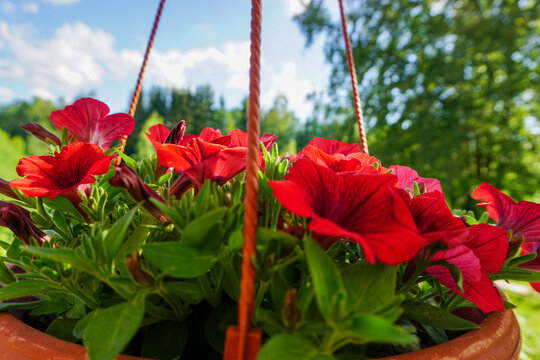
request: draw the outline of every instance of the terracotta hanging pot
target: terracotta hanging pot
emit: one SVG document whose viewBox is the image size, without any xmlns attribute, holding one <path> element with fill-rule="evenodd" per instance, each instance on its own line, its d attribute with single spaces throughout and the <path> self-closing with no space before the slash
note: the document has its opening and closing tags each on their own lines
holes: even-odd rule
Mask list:
<svg viewBox="0 0 540 360">
<path fill-rule="evenodd" d="M 10 314 L 5 312 L 0 314 L 0 360 L 88 360 L 86 347 L 80 345 L 61 340 L 31 327 L 27 325 Z M 118 360 L 140 360 L 143 358 L 122 355 L 115 358 Z"/>
<path fill-rule="evenodd" d="M 495 312 L 489 315 L 480 325 L 480 329 L 470 331 L 465 334 L 447 342 L 435 346 L 410 353 L 394 356 L 386 357 L 378 360 L 476 360 L 484 359 L 495 360 L 516 360 L 519 356 L 521 345 L 521 337 L 519 325 L 513 312 L 511 310 L 503 312 Z"/>
<path fill-rule="evenodd" d="M 386 357 L 380 360 L 469 360 L 487 359 L 494 360 L 518 360 L 521 344 L 521 339 L 519 325 L 512 311 L 491 313 L 482 323 L 480 329 L 471 331 L 448 342 L 429 348 L 414 352 L 396 356 Z M 8 313 L 0 313 L 0 360 L 75 360 L 88 359 L 86 350 L 83 346 L 61 340 L 39 331 L 27 325 Z M 143 358 L 121 355 L 116 360 L 134 360 Z"/>
</svg>

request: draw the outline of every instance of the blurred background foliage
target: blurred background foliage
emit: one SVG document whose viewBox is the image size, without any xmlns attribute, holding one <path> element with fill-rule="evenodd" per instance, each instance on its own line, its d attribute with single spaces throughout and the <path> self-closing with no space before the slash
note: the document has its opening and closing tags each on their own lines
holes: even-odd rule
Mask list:
<svg viewBox="0 0 540 360">
<path fill-rule="evenodd" d="M 448 203 L 455 208 L 476 208 L 470 196 L 471 191 L 485 180 L 517 200 L 540 201 L 540 2 L 533 0 L 353 0 L 345 2 L 351 40 L 367 126 L 370 152 L 386 165 L 399 164 L 411 166 L 423 176 L 441 179 Z M 313 114 L 301 122 L 289 108 L 287 99 L 281 95 L 277 96 L 272 107 L 263 111 L 261 129 L 278 135 L 281 149 L 291 153 L 299 150 L 315 136 L 353 142 L 358 140 L 340 23 L 331 17 L 324 0 L 311 0 L 295 19 L 309 46 L 319 37 L 323 37 L 325 55 L 331 71 L 326 92 L 312 94 L 307 100 L 313 103 Z M 143 92 L 135 116 L 136 126 L 125 151 L 138 158 L 153 154 L 153 149 L 144 134 L 150 126 L 161 123 L 169 127 L 185 118 L 190 133 L 199 133 L 203 127 L 210 126 L 227 132 L 235 128 L 246 129 L 247 98 L 234 108 L 226 108 L 222 98 L 217 98 L 210 85 L 192 89 L 154 88 Z M 66 105 L 35 98 L 30 101 L 19 101 L 0 107 L 0 177 L 10 180 L 16 177 L 15 167 L 20 157 L 42 154 L 47 147 L 25 133 L 19 126 L 31 120 L 51 129 L 48 117 L 51 111 Z M 540 358 L 540 347 L 537 341 L 540 321 L 540 297 L 532 293 L 527 296 L 517 294 L 511 297 L 519 306 L 518 310 L 525 336 L 525 344 L 522 359 Z"/>
</svg>

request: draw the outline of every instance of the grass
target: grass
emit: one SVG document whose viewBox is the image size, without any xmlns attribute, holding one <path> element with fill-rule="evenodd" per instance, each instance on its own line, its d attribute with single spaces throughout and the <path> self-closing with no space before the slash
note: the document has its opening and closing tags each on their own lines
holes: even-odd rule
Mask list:
<svg viewBox="0 0 540 360">
<path fill-rule="evenodd" d="M 514 310 L 520 326 L 522 337 L 522 347 L 519 360 L 540 360 L 540 295 L 531 288 L 528 284 L 518 283 L 510 283 L 502 284 L 498 283 L 500 287 L 504 287 L 505 293 L 511 302 L 518 307 Z"/>
</svg>

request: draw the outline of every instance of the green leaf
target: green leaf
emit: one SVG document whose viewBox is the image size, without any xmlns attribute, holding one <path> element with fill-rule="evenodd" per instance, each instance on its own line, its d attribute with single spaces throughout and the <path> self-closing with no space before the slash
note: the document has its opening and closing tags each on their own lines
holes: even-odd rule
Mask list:
<svg viewBox="0 0 540 360">
<path fill-rule="evenodd" d="M 194 304 L 198 303 L 203 300 L 205 295 L 201 288 L 199 284 L 192 283 L 183 281 L 164 281 L 161 286 L 168 293 L 179 297 L 183 300 L 188 303 Z"/>
<path fill-rule="evenodd" d="M 300 359 L 307 360 L 334 360 L 333 356 L 325 354 L 321 354 L 315 345 L 310 341 L 300 335 L 288 334 L 281 334 L 271 338 L 261 349 L 257 359 L 260 360 L 296 360 Z"/>
<path fill-rule="evenodd" d="M 200 247 L 196 244 L 181 242 L 164 242 L 162 243 L 147 244 L 143 246 L 143 255 L 155 265 L 163 271 L 168 273 L 171 276 L 183 278 L 193 278 L 204 274 L 209 271 L 218 260 L 216 255 L 213 250 L 206 247 Z"/>
<path fill-rule="evenodd" d="M 489 276 L 493 280 L 505 279 L 506 280 L 514 280 L 530 282 L 540 282 L 540 272 L 525 269 L 517 268 L 503 268 L 500 272 Z"/>
<path fill-rule="evenodd" d="M 270 242 L 275 241 L 280 244 L 280 247 L 282 251 L 290 250 L 299 242 L 298 238 L 290 234 L 281 231 L 277 231 L 264 227 L 257 227 L 257 247 L 263 249 L 268 246 Z"/>
<path fill-rule="evenodd" d="M 528 253 L 528 254 L 513 258 L 512 259 L 508 261 L 507 267 L 511 268 L 513 267 L 529 261 L 534 260 L 537 256 L 537 252 L 531 252 L 533 253 Z"/>
<path fill-rule="evenodd" d="M 137 172 L 138 168 L 137 162 L 133 159 L 124 153 L 125 152 L 116 151 L 116 153 L 120 155 L 122 159 L 130 168 L 136 172 Z"/>
<path fill-rule="evenodd" d="M 16 279 L 11 270 L 9 270 L 3 261 L 0 261 L 0 283 L 3 285 L 7 285 L 16 281 Z"/>
<path fill-rule="evenodd" d="M 422 324 L 422 326 L 425 330 L 427 333 L 435 343 L 436 344 L 440 344 L 448 341 L 449 340 L 447 335 L 445 331 L 441 329 L 432 327 L 426 324 Z"/>
<path fill-rule="evenodd" d="M 228 208 L 220 207 L 203 215 L 188 223 L 182 231 L 182 242 L 193 244 L 200 246 L 218 245 L 221 240 L 221 232 L 217 228 Z"/>
<path fill-rule="evenodd" d="M 231 325 L 236 325 L 238 317 L 237 306 L 227 305 L 222 305 L 213 309 L 212 310 L 206 319 L 204 330 L 206 340 L 217 352 L 223 353 L 227 328 Z"/>
<path fill-rule="evenodd" d="M 377 264 L 373 265 L 365 263 L 356 263 L 346 267 L 341 274 L 345 288 L 347 292 L 347 309 L 360 313 L 376 314 L 380 311 L 385 310 L 386 307 L 395 300 L 395 293 L 397 278 L 396 274 L 397 270 L 397 266 L 389 266 L 382 264 Z"/>
<path fill-rule="evenodd" d="M 331 259 L 324 252 L 321 247 L 310 238 L 306 238 L 304 244 L 307 262 L 313 279 L 313 284 L 316 300 L 322 315 L 327 319 L 331 319 L 338 321 L 343 313 L 347 299 L 345 289 L 337 268 Z"/>
<path fill-rule="evenodd" d="M 20 240 L 18 238 L 14 238 L 10 246 L 7 250 L 6 253 L 6 257 L 7 257 L 14 260 L 19 261 L 21 260 L 21 256 L 23 256 L 23 252 L 20 248 L 24 246 L 24 243 Z"/>
<path fill-rule="evenodd" d="M 127 213 L 120 218 L 110 229 L 106 234 L 104 238 L 104 247 L 108 258 L 112 259 L 118 250 L 124 239 L 132 219 L 138 208 L 138 205 L 137 205 Z"/>
<path fill-rule="evenodd" d="M 124 302 L 110 307 L 98 312 L 89 322 L 84 333 L 84 345 L 87 347 L 90 360 L 112 360 L 118 355 L 129 342 L 136 333 L 142 322 L 145 310 L 144 301 L 136 301 L 132 302 Z"/>
<path fill-rule="evenodd" d="M 86 272 L 90 273 L 94 273 L 97 271 L 94 263 L 88 258 L 73 250 L 65 248 L 41 248 L 25 246 L 22 249 L 26 252 L 45 258 L 50 259 L 59 263 L 65 263 L 69 264 L 74 267 Z"/>
<path fill-rule="evenodd" d="M 5 311 L 12 309 L 24 309 L 28 310 L 33 309 L 44 303 L 44 300 L 37 300 L 39 301 L 26 302 L 20 303 L 22 302 L 16 302 L 12 303 L 6 302 L 0 303 L 0 312 Z"/>
<path fill-rule="evenodd" d="M 166 360 L 178 358 L 181 354 L 187 342 L 187 338 L 188 334 L 186 326 L 184 322 L 181 323 L 177 322 L 167 321 L 154 325 L 146 335 L 142 344 L 141 356 L 159 360 Z"/>
<path fill-rule="evenodd" d="M 91 319 L 100 311 L 102 311 L 102 309 L 98 309 L 89 313 L 77 322 L 77 323 L 73 328 L 73 336 L 78 339 L 82 339 L 87 326 Z"/>
<path fill-rule="evenodd" d="M 401 305 L 404 309 L 404 315 L 409 318 L 423 324 L 436 328 L 451 330 L 465 330 L 478 328 L 478 325 L 474 323 L 461 318 L 451 313 L 436 306 L 423 302 L 406 301 Z"/>
<path fill-rule="evenodd" d="M 48 334 L 60 339 L 65 340 L 70 342 L 74 342 L 78 340 L 73 334 L 73 329 L 76 324 L 79 320 L 62 317 L 59 317 L 54 320 L 48 327 L 45 332 Z"/>
<path fill-rule="evenodd" d="M 348 321 L 339 324 L 339 329 L 344 332 L 355 338 L 358 342 L 363 343 L 372 342 L 387 343 L 402 344 L 415 342 L 417 339 L 414 335 L 410 334 L 402 328 L 381 317 L 365 314 L 360 314 L 352 316 Z"/>
<path fill-rule="evenodd" d="M 30 312 L 30 315 L 35 316 L 53 314 L 62 314 L 70 309 L 72 306 L 70 303 L 62 299 L 56 299 L 48 301 L 44 301 L 41 305 Z"/>
<path fill-rule="evenodd" d="M 66 198 L 62 196 L 59 196 L 53 199 L 43 198 L 43 204 L 44 204 L 53 209 L 61 212 L 65 212 L 70 214 L 76 218 L 82 219 L 81 215 L 79 214 L 77 210 L 71 202 Z"/>
<path fill-rule="evenodd" d="M 39 296 L 40 294 L 52 291 L 64 291 L 59 285 L 46 281 L 42 280 L 22 280 L 17 282 L 10 284 L 0 289 L 0 301 L 4 301 L 32 295 Z"/>
</svg>

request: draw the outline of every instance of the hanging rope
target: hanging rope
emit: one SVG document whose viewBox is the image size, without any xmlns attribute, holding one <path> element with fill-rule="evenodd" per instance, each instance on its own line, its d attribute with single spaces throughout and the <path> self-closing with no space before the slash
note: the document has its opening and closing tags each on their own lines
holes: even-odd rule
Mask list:
<svg viewBox="0 0 540 360">
<path fill-rule="evenodd" d="M 354 105 L 357 123 L 358 124 L 360 143 L 360 147 L 363 152 L 367 154 L 368 152 L 368 148 L 361 103 L 357 87 L 357 76 L 352 53 L 350 41 L 347 31 L 347 27 L 345 14 L 343 4 L 343 0 L 339 0 L 340 11 L 341 17 L 342 31 L 345 43 L 346 51 L 346 55 L 348 67 L 351 78 L 353 98 Z"/>
<path fill-rule="evenodd" d="M 255 292 L 255 283 L 256 273 L 251 261 L 255 254 L 257 230 L 258 202 L 258 177 L 260 142 L 260 104 L 259 100 L 260 92 L 260 70 L 261 26 L 262 0 L 252 0 L 250 47 L 250 76 L 248 111 L 248 139 L 244 225 L 243 233 L 244 241 L 242 256 L 242 273 L 240 295 L 238 310 L 238 328 L 230 327 L 227 332 L 224 359 L 229 360 L 254 360 L 260 346 L 260 331 L 251 329 Z"/>
<path fill-rule="evenodd" d="M 157 11 L 150 36 L 148 40 L 143 62 L 141 66 L 136 85 L 131 101 L 129 111 L 130 116 L 134 117 L 138 101 L 141 93 L 142 81 L 149 56 L 153 43 L 163 9 L 164 4 L 166 0 L 161 0 Z M 127 135 L 125 135 L 119 141 L 120 145 L 119 152 L 123 152 L 125 148 L 127 140 Z M 121 163 L 121 159 L 120 155 L 118 155 L 116 161 L 117 166 Z"/>
</svg>

